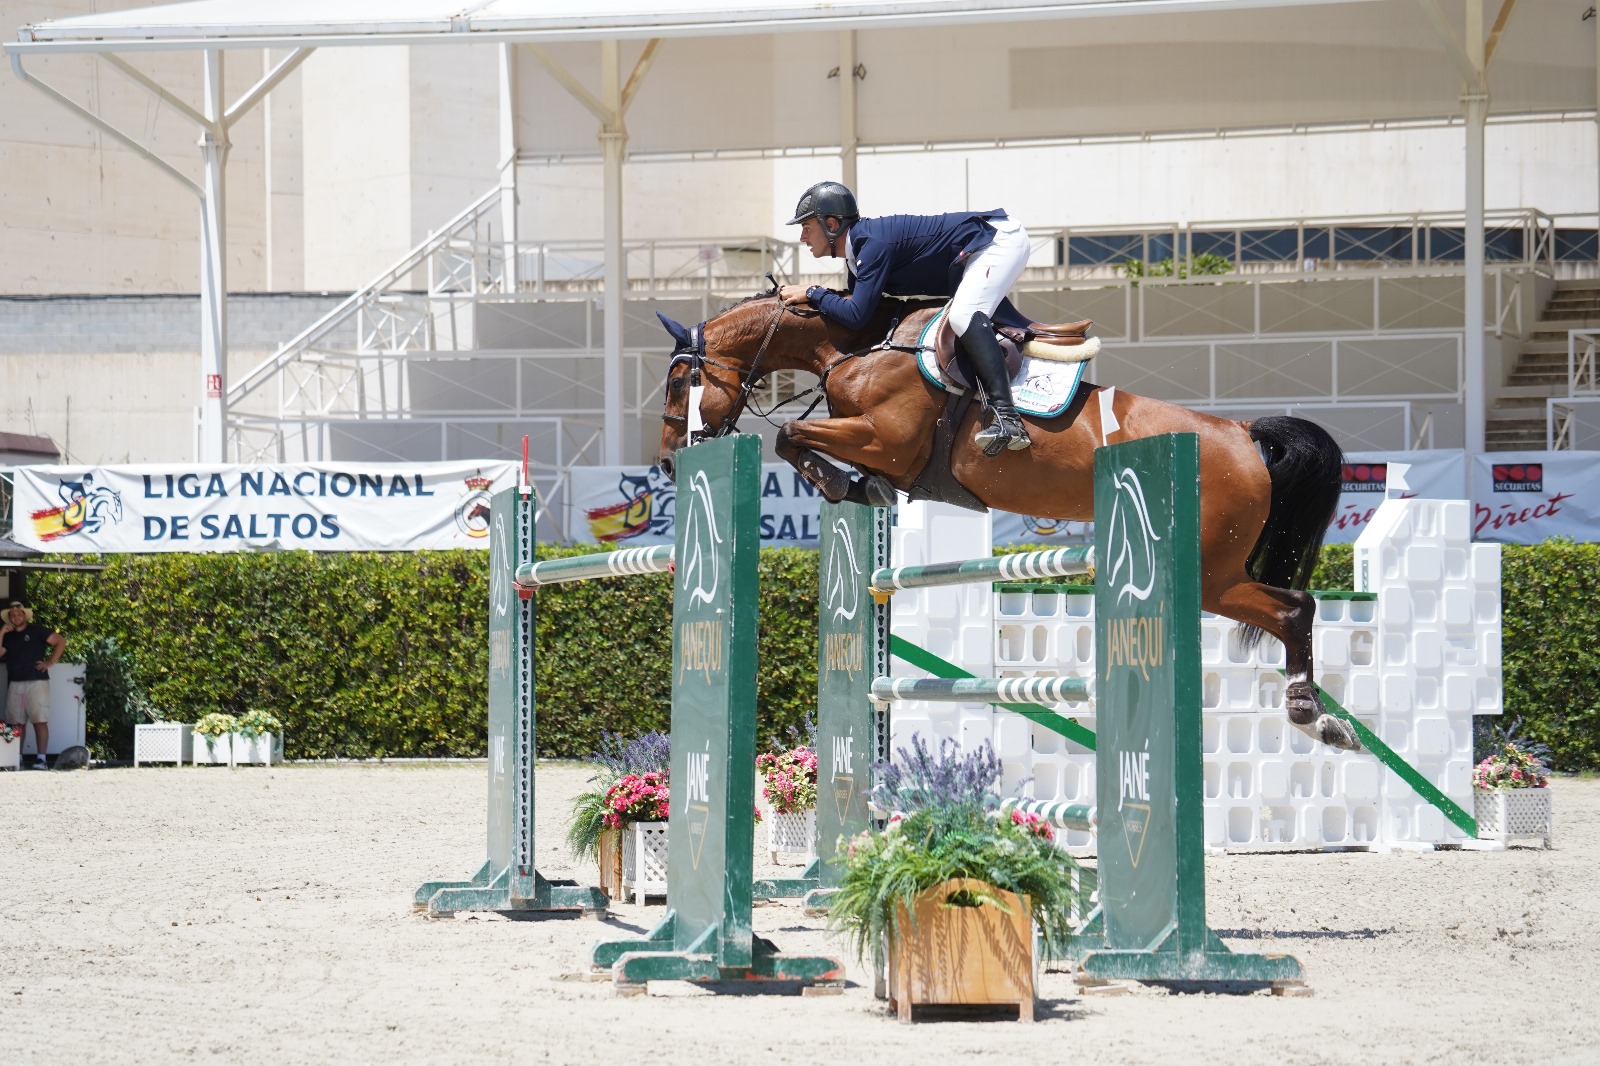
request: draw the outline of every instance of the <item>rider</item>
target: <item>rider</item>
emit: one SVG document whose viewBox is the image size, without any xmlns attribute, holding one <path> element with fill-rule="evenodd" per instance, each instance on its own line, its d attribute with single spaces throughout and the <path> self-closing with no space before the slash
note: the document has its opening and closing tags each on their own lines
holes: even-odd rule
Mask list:
<svg viewBox="0 0 1600 1066">
<path fill-rule="evenodd" d="M 987 456 L 1030 447 L 1031 441 L 1013 402 L 1003 353 L 990 318 L 1023 271 L 1031 252 L 1027 233 L 1002 210 L 860 218 L 854 194 L 842 183 L 827 181 L 812 185 L 801 198 L 789 225 L 801 224 L 801 239 L 815 257 L 844 257 L 849 267 L 847 290 L 841 295 L 820 286 L 783 285 L 779 293 L 787 305 L 810 305 L 847 328 L 860 329 L 867 323 L 882 295 L 950 296 L 948 315 L 995 417 L 975 438 Z"/>
</svg>

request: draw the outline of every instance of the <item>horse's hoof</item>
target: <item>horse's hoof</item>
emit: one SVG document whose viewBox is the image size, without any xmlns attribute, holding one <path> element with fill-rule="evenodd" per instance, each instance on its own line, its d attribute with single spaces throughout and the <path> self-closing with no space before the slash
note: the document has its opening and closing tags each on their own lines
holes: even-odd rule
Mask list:
<svg viewBox="0 0 1600 1066">
<path fill-rule="evenodd" d="M 894 506 L 897 502 L 897 492 L 887 479 L 879 475 L 872 475 L 864 478 L 863 491 L 869 505 L 877 507 L 887 507 Z"/>
<path fill-rule="evenodd" d="M 1283 700 L 1283 711 L 1290 716 L 1290 721 L 1297 725 L 1308 725 L 1321 717 L 1325 717 L 1320 699 L 1317 699 L 1317 691 L 1309 685 L 1291 685 Z"/>
<path fill-rule="evenodd" d="M 1315 722 L 1315 732 L 1322 743 L 1345 751 L 1361 751 L 1362 747 L 1352 727 L 1345 721 L 1331 714 L 1324 714 Z"/>
</svg>

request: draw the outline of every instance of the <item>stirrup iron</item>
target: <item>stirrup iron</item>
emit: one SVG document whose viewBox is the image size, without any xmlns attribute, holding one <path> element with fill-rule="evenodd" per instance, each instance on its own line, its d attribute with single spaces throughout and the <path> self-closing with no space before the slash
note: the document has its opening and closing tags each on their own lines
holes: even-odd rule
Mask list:
<svg viewBox="0 0 1600 1066">
<path fill-rule="evenodd" d="M 996 408 L 990 408 L 993 416 L 989 425 L 982 428 L 975 435 L 975 441 L 982 449 L 985 456 L 995 457 L 1005 450 L 1019 451 L 1031 447 L 1031 440 L 1024 422 L 1014 410 L 1006 411 Z"/>
</svg>

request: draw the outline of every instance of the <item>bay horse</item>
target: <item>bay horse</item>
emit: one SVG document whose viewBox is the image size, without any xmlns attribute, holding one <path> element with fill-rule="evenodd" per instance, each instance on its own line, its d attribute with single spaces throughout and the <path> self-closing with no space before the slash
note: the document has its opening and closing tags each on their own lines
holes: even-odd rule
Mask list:
<svg viewBox="0 0 1600 1066">
<path fill-rule="evenodd" d="M 1351 726 L 1325 710 L 1312 679 L 1313 597 L 1305 591 L 1341 490 L 1342 451 L 1325 430 L 1306 419 L 1274 416 L 1242 423 L 1115 389 L 1111 401 L 1117 429 L 1102 434 L 1100 387 L 1083 382 L 1065 412 L 1052 419 L 1028 418 L 1033 447 L 986 458 L 972 437 L 980 426 L 980 404 L 971 404 L 955 430 L 948 463 L 956 480 L 986 506 L 1041 518 L 1082 521 L 1092 519 L 1095 446 L 1174 432 L 1198 435 L 1202 608 L 1245 624 L 1248 643 L 1271 633 L 1286 649 L 1286 716 L 1328 745 L 1347 750 L 1361 750 Z M 665 392 L 659 467 L 671 478 L 675 452 L 689 441 L 733 433 L 753 390 L 766 375 L 778 370 L 804 370 L 820 379 L 815 389 L 826 400 L 827 414 L 782 423 L 775 449 L 829 500 L 886 505 L 912 487 L 932 457 L 935 425 L 945 410 L 946 395 L 919 372 L 915 353 L 921 331 L 942 302 L 883 300 L 868 326 L 853 333 L 808 308 L 785 306 L 774 291 L 749 298 L 691 329 L 659 315 L 675 342 Z M 699 395 L 698 425 L 690 426 L 690 395 Z"/>
</svg>

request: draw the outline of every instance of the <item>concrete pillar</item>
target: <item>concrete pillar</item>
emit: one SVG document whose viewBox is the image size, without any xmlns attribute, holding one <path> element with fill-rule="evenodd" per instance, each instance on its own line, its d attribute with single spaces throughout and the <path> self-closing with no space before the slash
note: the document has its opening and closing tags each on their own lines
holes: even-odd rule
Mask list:
<svg viewBox="0 0 1600 1066">
<path fill-rule="evenodd" d="M 203 116 L 211 126 L 201 132 L 200 143 L 202 161 L 200 251 L 201 381 L 200 422 L 197 460 L 206 463 L 226 462 L 225 447 L 226 422 L 227 302 L 225 237 L 225 166 L 230 145 L 221 120 L 224 114 L 223 53 L 216 48 L 204 51 Z"/>
<path fill-rule="evenodd" d="M 856 81 L 854 72 L 857 64 L 855 32 L 846 30 L 839 36 L 839 64 L 841 181 L 860 197 L 857 187 L 857 151 L 858 145 Z"/>
<path fill-rule="evenodd" d="M 605 259 L 603 320 L 604 340 L 603 381 L 603 464 L 623 465 L 623 428 L 622 315 L 626 290 L 626 267 L 623 244 L 623 202 L 622 165 L 627 138 L 621 99 L 620 46 L 617 41 L 602 42 L 602 73 L 603 105 L 609 117 L 602 127 L 599 137 L 603 163 L 604 228 L 604 255 Z"/>
<path fill-rule="evenodd" d="M 516 251 L 518 239 L 518 206 L 517 161 L 519 146 L 517 134 L 515 44 L 502 44 L 499 48 L 499 166 L 500 210 L 504 291 L 515 293 L 518 287 L 518 267 Z"/>
<path fill-rule="evenodd" d="M 1485 131 L 1489 102 L 1486 79 L 1482 0 L 1467 0 L 1465 38 L 1468 61 L 1478 73 L 1476 86 L 1469 85 L 1462 98 L 1465 111 L 1465 267 L 1464 396 L 1465 446 L 1469 456 L 1485 451 L 1488 384 L 1485 378 L 1484 281 L 1484 209 Z"/>
</svg>

